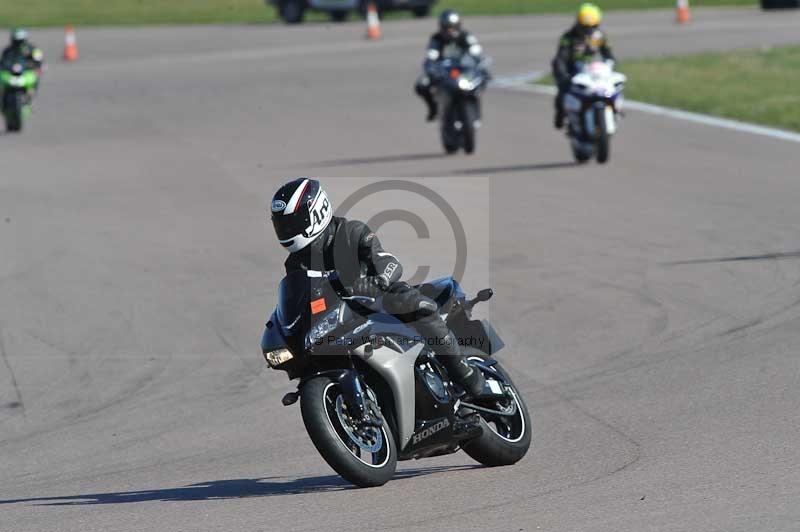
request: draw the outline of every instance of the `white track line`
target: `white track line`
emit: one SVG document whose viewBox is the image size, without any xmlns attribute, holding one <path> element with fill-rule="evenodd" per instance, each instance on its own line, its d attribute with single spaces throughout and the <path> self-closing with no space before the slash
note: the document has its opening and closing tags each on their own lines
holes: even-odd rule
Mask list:
<svg viewBox="0 0 800 532">
<path fill-rule="evenodd" d="M 658 116 L 665 116 L 670 118 L 762 136 L 793 142 L 800 143 L 800 134 L 780 129 L 762 126 L 740 121 L 722 118 L 655 105 L 633 100 L 625 100 L 625 108 Z M 531 73 L 498 78 L 492 81 L 492 85 L 501 88 L 519 91 L 550 95 L 554 95 L 556 91 L 555 87 L 531 84 L 542 76 L 540 72 L 531 72 Z"/>
</svg>

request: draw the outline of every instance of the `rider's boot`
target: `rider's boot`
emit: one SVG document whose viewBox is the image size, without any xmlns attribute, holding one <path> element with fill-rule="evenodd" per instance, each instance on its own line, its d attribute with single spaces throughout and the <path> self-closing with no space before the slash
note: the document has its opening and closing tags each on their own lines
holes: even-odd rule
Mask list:
<svg viewBox="0 0 800 532">
<path fill-rule="evenodd" d="M 426 122 L 430 122 L 434 121 L 437 117 L 438 113 L 438 105 L 434 98 L 426 98 L 425 100 L 428 107 L 428 112 L 426 118 Z"/>
<path fill-rule="evenodd" d="M 565 114 L 563 110 L 560 109 L 556 111 L 556 112 L 554 120 L 554 127 L 557 129 L 562 129 L 564 126 Z"/>
<path fill-rule="evenodd" d="M 469 364 L 465 357 L 461 352 L 457 339 L 453 333 L 449 332 L 435 350 L 438 358 L 447 370 L 450 377 L 463 388 L 471 399 L 478 400 L 489 400 L 505 397 L 502 392 L 496 392 L 489 387 L 481 371 Z"/>
</svg>

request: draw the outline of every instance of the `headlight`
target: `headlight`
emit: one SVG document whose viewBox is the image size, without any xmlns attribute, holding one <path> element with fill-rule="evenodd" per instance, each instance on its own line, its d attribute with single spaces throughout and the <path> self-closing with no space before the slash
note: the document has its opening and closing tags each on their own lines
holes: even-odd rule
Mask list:
<svg viewBox="0 0 800 532">
<path fill-rule="evenodd" d="M 337 307 L 326 314 L 312 326 L 307 335 L 307 345 L 312 345 L 316 344 L 337 327 L 339 323 L 339 308 Z"/>
<path fill-rule="evenodd" d="M 18 77 L 11 77 L 9 81 L 9 84 L 13 87 L 22 87 L 24 83 L 23 84 L 23 80 L 21 76 L 16 76 Z"/>
<path fill-rule="evenodd" d="M 474 87 L 473 83 L 468 80 L 469 79 L 464 78 L 460 78 L 458 81 L 458 85 L 459 89 L 467 91 L 473 89 Z"/>
<path fill-rule="evenodd" d="M 264 356 L 269 367 L 273 368 L 278 366 L 292 359 L 293 357 L 292 353 L 288 349 L 284 348 L 280 348 L 275 350 L 264 352 Z"/>
</svg>

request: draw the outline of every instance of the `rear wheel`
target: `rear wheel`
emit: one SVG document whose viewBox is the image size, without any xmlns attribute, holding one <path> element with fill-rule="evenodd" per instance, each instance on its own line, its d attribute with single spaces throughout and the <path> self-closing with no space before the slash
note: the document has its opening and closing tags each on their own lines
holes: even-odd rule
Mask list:
<svg viewBox="0 0 800 532">
<path fill-rule="evenodd" d="M 572 141 L 572 150 L 574 158 L 577 162 L 583 164 L 590 160 L 593 154 L 593 150 L 589 147 L 583 143 L 579 143 L 576 141 Z"/>
<path fill-rule="evenodd" d="M 306 429 L 317 450 L 329 465 L 346 480 L 360 487 L 380 486 L 390 480 L 396 469 L 397 453 L 395 441 L 388 424 L 384 420 L 381 428 L 359 426 L 350 416 L 338 383 L 325 376 L 320 376 L 312 379 L 304 384 L 301 395 L 301 412 Z"/>
<path fill-rule="evenodd" d="M 475 460 L 490 467 L 512 465 L 524 457 L 530 447 L 532 435 L 532 428 L 528 409 L 522 397 L 506 372 L 499 363 L 491 366 L 502 374 L 509 384 L 508 392 L 511 398 L 500 400 L 488 408 L 500 410 L 514 411 L 512 415 L 504 416 L 479 412 L 480 422 L 484 434 L 464 445 L 463 450 Z M 470 360 L 483 360 L 479 357 L 470 357 Z"/>
</svg>

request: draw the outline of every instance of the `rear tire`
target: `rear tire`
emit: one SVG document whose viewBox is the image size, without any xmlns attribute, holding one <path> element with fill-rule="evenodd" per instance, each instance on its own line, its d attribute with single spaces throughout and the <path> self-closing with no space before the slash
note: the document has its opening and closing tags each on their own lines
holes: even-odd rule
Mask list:
<svg viewBox="0 0 800 532">
<path fill-rule="evenodd" d="M 574 144 L 573 143 L 572 148 L 573 156 L 576 162 L 580 164 L 584 164 L 590 160 L 593 154 L 592 151 L 579 147 Z"/>
<path fill-rule="evenodd" d="M 329 15 L 332 21 L 337 22 L 343 22 L 347 19 L 349 14 L 347 10 L 337 10 L 329 12 Z"/>
<path fill-rule="evenodd" d="M 482 464 L 491 467 L 512 465 L 522 459 L 530 448 L 532 436 L 532 427 L 528 410 L 525 402 L 505 370 L 504 370 L 499 363 L 492 366 L 504 376 L 511 386 L 518 410 L 518 419 L 515 413 L 515 430 L 520 434 L 512 433 L 502 437 L 488 421 L 484 418 L 485 414 L 479 414 L 483 434 L 478 438 L 464 445 L 463 450 L 472 458 Z"/>
<path fill-rule="evenodd" d="M 383 485 L 393 477 L 396 468 L 397 456 L 396 442 L 388 424 L 384 419 L 380 432 L 382 440 L 378 451 L 369 459 L 370 465 L 355 455 L 363 454 L 353 439 L 349 436 L 336 412 L 336 401 L 341 395 L 337 383 L 326 376 L 318 376 L 304 383 L 301 394 L 301 412 L 306 429 L 312 441 L 323 459 L 343 478 L 359 487 L 371 487 Z"/>
</svg>

